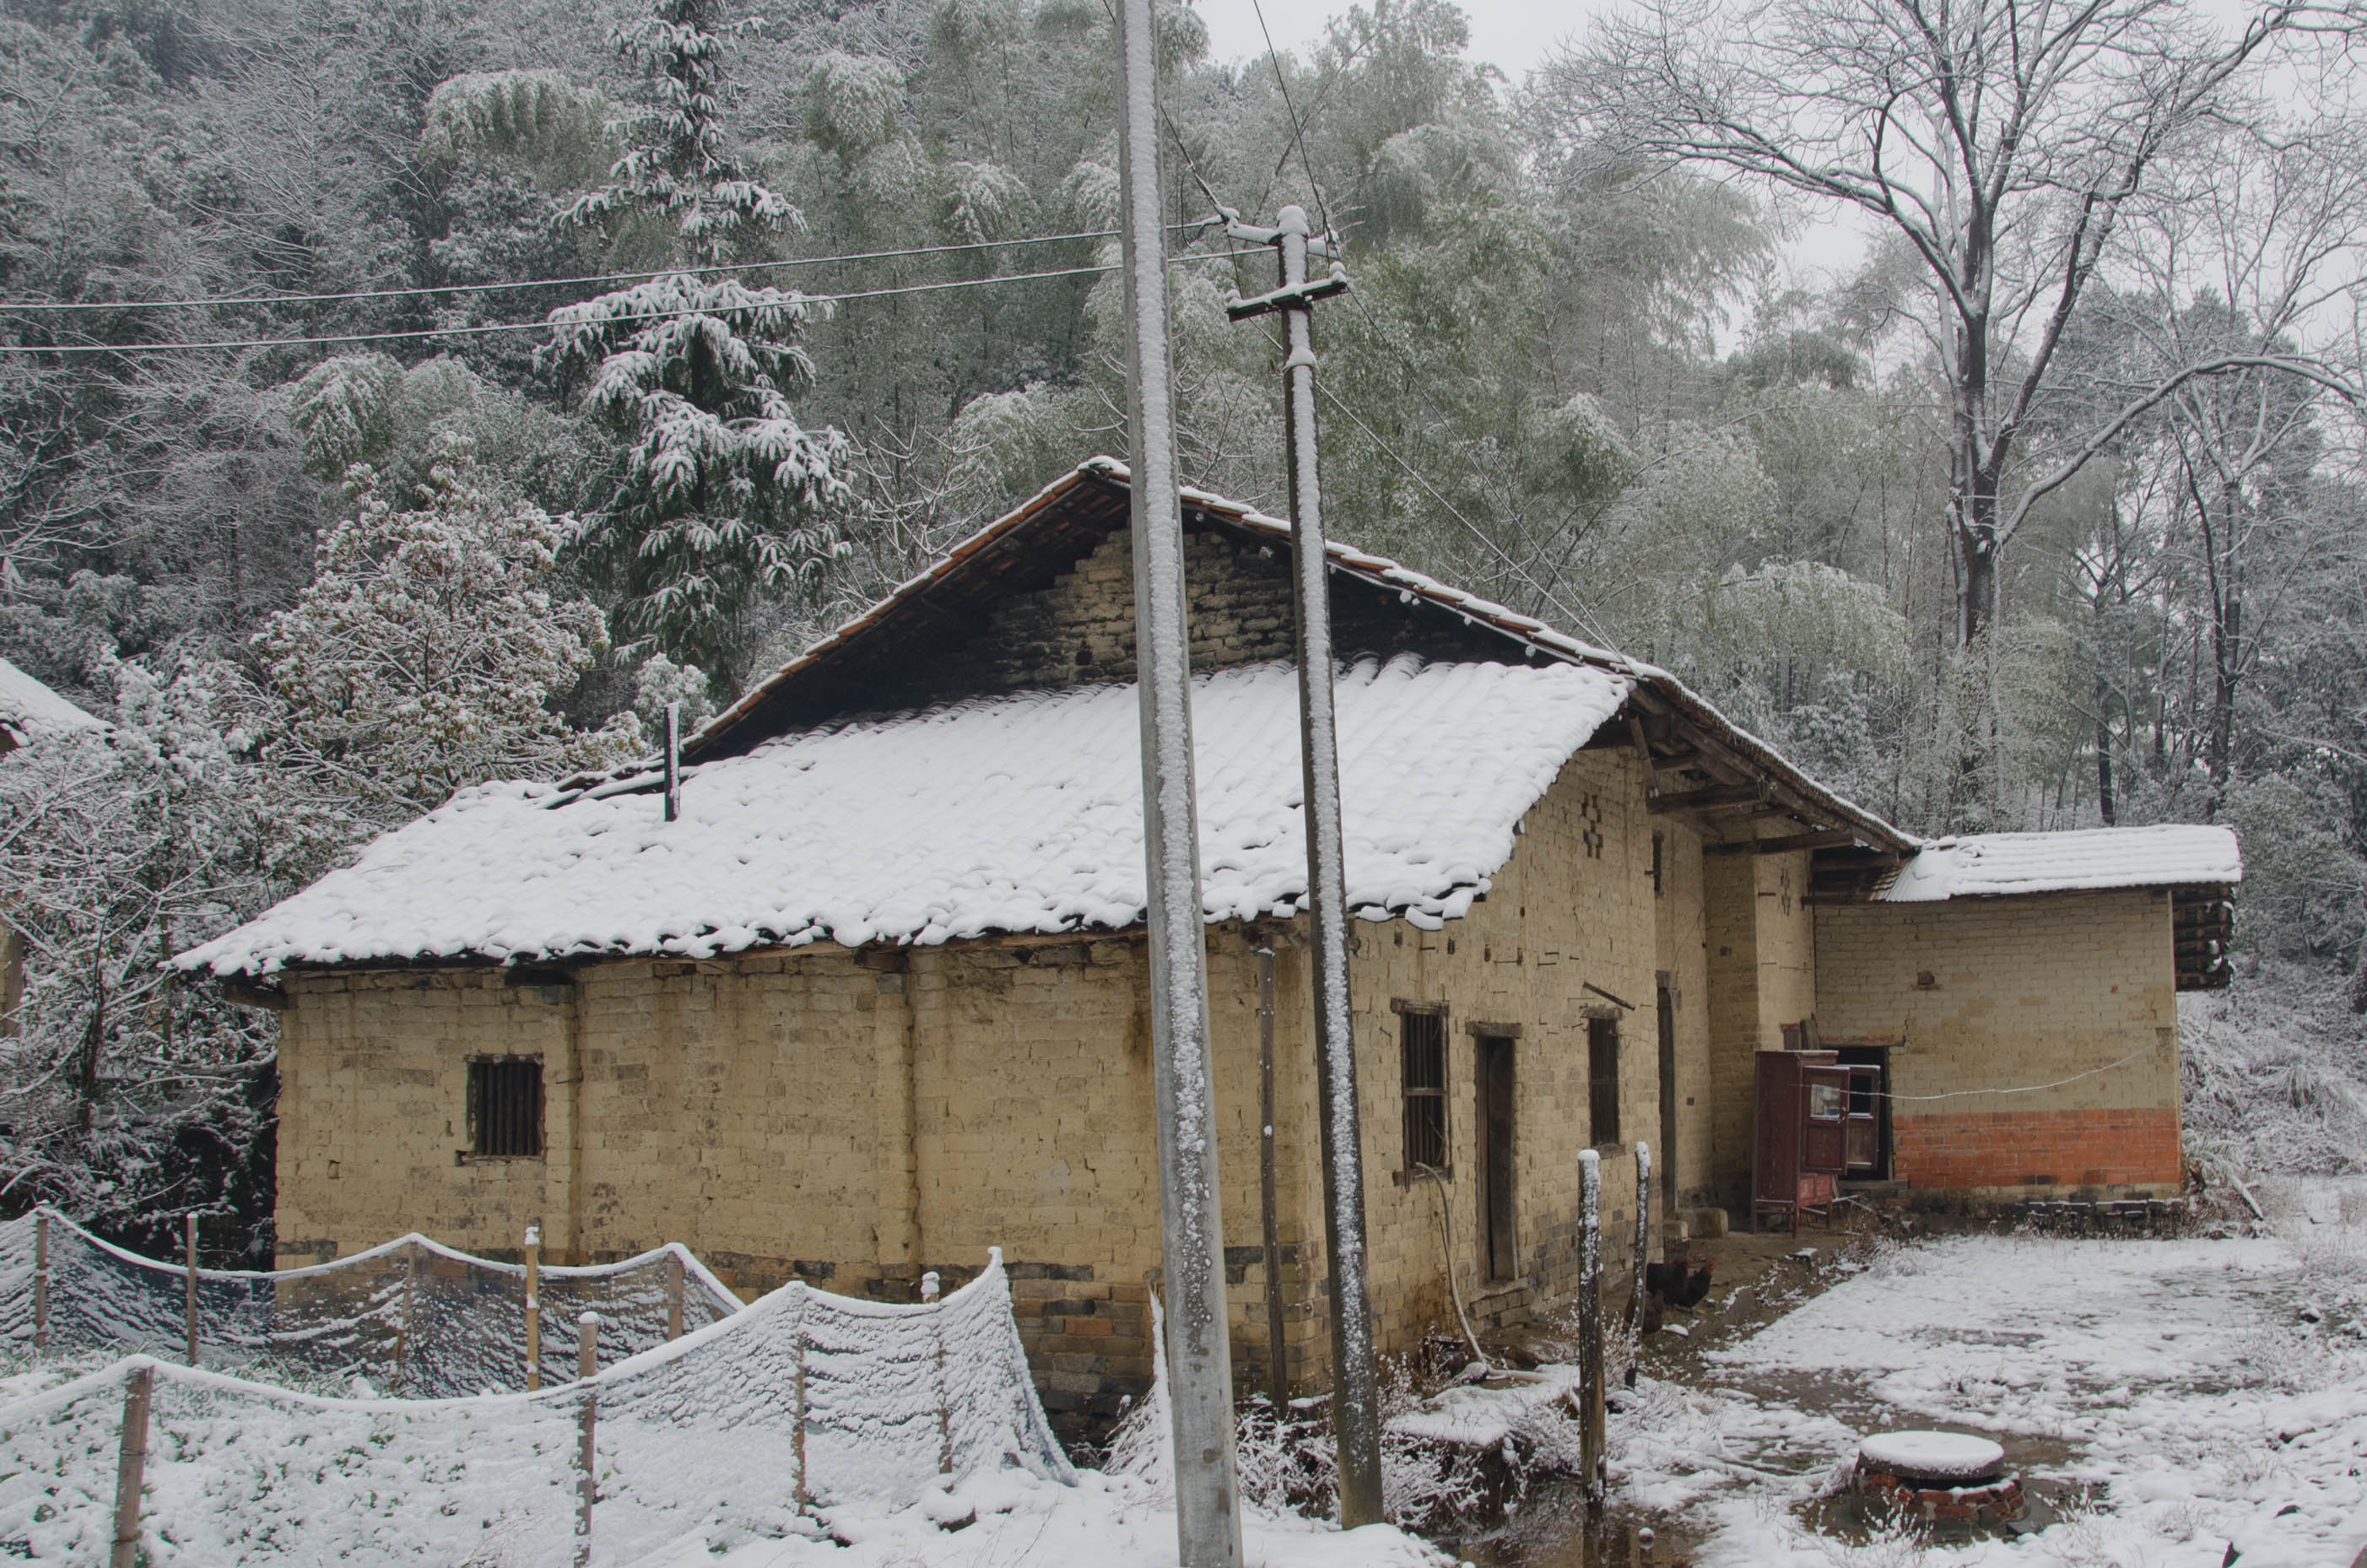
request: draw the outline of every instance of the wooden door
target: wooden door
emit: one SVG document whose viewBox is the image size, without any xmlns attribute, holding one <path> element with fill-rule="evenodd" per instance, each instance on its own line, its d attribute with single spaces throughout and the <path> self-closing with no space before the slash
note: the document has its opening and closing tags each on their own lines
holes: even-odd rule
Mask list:
<svg viewBox="0 0 2367 1568">
<path fill-rule="evenodd" d="M 1490 1280 L 1509 1280 L 1517 1277 L 1515 1171 L 1515 1040 L 1506 1038 L 1483 1036 L 1477 1039 L 1479 1114 L 1482 1140 L 1479 1198 L 1484 1264 Z"/>
<path fill-rule="evenodd" d="M 1850 1070 L 1835 1066 L 1809 1066 L 1804 1072 L 1806 1112 L 1801 1165 L 1804 1173 L 1840 1176 L 1848 1169 L 1847 1117 L 1850 1085 Z"/>
<path fill-rule="evenodd" d="M 1848 1068 L 1850 1079 L 1846 1138 L 1847 1167 L 1851 1176 L 1872 1177 L 1879 1176 L 1882 1161 L 1880 1110 L 1884 1101 L 1882 1067 L 1876 1065 L 1852 1065 Z"/>
</svg>

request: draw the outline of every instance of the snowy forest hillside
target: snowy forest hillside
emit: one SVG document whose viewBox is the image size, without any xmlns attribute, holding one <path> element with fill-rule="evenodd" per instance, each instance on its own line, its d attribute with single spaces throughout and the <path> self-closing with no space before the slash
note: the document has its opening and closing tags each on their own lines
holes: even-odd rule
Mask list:
<svg viewBox="0 0 2367 1568">
<path fill-rule="evenodd" d="M 48 1201 L 151 1249 L 196 1211 L 222 1256 L 268 1255 L 271 1018 L 164 979 L 155 967 L 470 783 L 611 763 L 646 748 L 668 700 L 698 716 L 997 511 L 1091 453 L 1124 453 L 1111 23 L 1094 0 L 907 0 L 739 7 L 721 0 L 8 0 L 0 8 L 0 653 L 113 722 L 0 758 L 4 904 L 29 953 L 20 1028 L 5 1040 L 0 1202 Z M 1888 0 L 1784 0 L 1756 27 L 1714 7 L 1631 8 L 1519 83 L 1467 58 L 1463 17 L 1442 0 L 1376 0 L 1301 56 L 1215 61 L 1190 10 L 1165 19 L 1184 472 L 1212 489 L 1282 510 L 1275 347 L 1269 324 L 1229 324 L 1225 295 L 1271 287 L 1273 267 L 1206 221 L 1219 201 L 1257 222 L 1294 200 L 1344 233 L 1353 291 L 1319 312 L 1328 518 L 1338 535 L 1667 666 L 1848 795 L 1918 832 L 2220 819 L 2246 835 L 2238 1012 L 2286 1009 L 2259 1031 L 2215 1024 L 2197 1088 L 2242 1109 L 2267 1090 L 2330 1131 L 2305 1157 L 2359 1164 L 2367 829 L 2367 539 L 2357 321 L 2367 168 L 2349 75 L 2355 13 L 2282 6 L 2236 31 L 2185 0 L 2103 0 L 2060 39 L 2059 68 L 2017 75 L 1988 45 L 2034 5 L 1986 0 L 1946 46 L 2010 114 L 1867 94 L 1917 58 Z M 1792 268 L 1786 244 L 1840 201 L 1871 214 L 1863 266 L 1838 279 Z"/>
</svg>

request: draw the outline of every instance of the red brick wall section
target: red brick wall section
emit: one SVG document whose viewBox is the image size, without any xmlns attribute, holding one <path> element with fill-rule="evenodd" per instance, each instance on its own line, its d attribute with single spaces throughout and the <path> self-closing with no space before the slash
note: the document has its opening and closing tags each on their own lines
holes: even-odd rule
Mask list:
<svg viewBox="0 0 2367 1568">
<path fill-rule="evenodd" d="M 1894 1123 L 1896 1174 L 1918 1187 L 2094 1187 L 2178 1183 L 2181 1178 L 2179 1116 L 2171 1107 L 2106 1109 L 1977 1113 L 1897 1118 Z"/>
</svg>

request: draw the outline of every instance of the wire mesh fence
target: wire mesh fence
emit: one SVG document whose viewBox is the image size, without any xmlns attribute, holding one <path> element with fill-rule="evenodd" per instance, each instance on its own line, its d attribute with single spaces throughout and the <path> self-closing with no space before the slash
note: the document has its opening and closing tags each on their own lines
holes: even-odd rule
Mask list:
<svg viewBox="0 0 2367 1568">
<path fill-rule="evenodd" d="M 125 1495 L 136 1560 L 156 1565 L 334 1561 L 359 1565 L 434 1562 L 506 1568 L 629 1562 L 697 1532 L 801 1533 L 808 1507 L 859 1499 L 898 1502 L 977 1471 L 1015 1464 L 1048 1480 L 1071 1478 L 1030 1382 L 999 1254 L 975 1281 L 938 1301 L 901 1306 L 852 1301 L 794 1283 L 674 1340 L 663 1340 L 583 1377 L 533 1392 L 444 1398 L 334 1398 L 138 1355 L 0 1410 L 0 1554 L 99 1562 L 119 1548 Z M 150 1388 L 139 1432 L 127 1394 Z M 547 1338 L 577 1354 L 574 1324 Z"/>
<path fill-rule="evenodd" d="M 527 1267 L 459 1253 L 414 1233 L 333 1263 L 276 1272 L 206 1269 L 153 1260 L 115 1246 L 51 1212 L 39 1211 L 0 1224 L 0 1341 L 67 1351 L 117 1351 L 187 1361 L 193 1315 L 198 1364 L 301 1388 L 342 1391 L 357 1376 L 377 1392 L 409 1398 L 449 1398 L 526 1386 Z M 612 1265 L 540 1267 L 537 1303 L 543 1321 L 566 1325 L 540 1345 L 540 1381 L 567 1381 L 574 1377 L 573 1322 L 585 1310 L 601 1314 L 604 1342 L 619 1357 L 729 1318 L 742 1304 L 686 1248 L 671 1244 Z"/>
</svg>

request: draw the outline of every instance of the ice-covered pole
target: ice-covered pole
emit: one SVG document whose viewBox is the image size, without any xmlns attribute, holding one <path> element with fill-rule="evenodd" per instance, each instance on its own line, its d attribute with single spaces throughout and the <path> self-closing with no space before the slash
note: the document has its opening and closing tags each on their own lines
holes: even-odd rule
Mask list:
<svg viewBox="0 0 2367 1568">
<path fill-rule="evenodd" d="M 1220 1204 L 1193 765 L 1188 655 L 1159 145 L 1157 36 L 1152 0 L 1117 0 L 1122 273 L 1127 336 L 1138 678 L 1141 717 L 1152 1062 L 1161 1200 L 1164 1336 L 1171 1405 L 1180 1568 L 1238 1568 L 1241 1559 Z"/>
<path fill-rule="evenodd" d="M 1347 288 L 1346 278 L 1335 260 L 1322 281 L 1308 282 L 1309 249 L 1331 245 L 1311 236 L 1303 207 L 1282 207 L 1273 231 L 1229 222 L 1231 236 L 1277 247 L 1281 281 L 1274 291 L 1228 307 L 1233 320 L 1278 312 L 1287 325 L 1285 364 L 1285 461 L 1293 539 L 1294 599 L 1312 980 L 1334 1384 L 1332 1404 L 1342 1526 L 1352 1528 L 1384 1518 L 1378 1374 L 1372 1330 L 1349 970 L 1341 800 L 1333 707 L 1333 667 L 1319 472 L 1311 303 Z"/>
<path fill-rule="evenodd" d="M 1625 1343 L 1629 1357 L 1625 1374 L 1626 1385 L 1633 1388 L 1638 1375 L 1643 1336 L 1643 1317 L 1646 1294 L 1651 1219 L 1651 1154 L 1648 1143 L 1639 1140 L 1634 1146 L 1636 1191 L 1635 1225 Z"/>
</svg>

